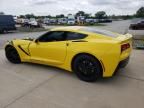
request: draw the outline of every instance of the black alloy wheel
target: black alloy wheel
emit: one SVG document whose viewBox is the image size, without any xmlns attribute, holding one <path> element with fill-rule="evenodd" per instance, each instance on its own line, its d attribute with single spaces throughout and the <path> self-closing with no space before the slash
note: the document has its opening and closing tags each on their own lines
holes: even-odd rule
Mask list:
<svg viewBox="0 0 144 108">
<path fill-rule="evenodd" d="M 73 67 L 72 67 L 74 72 L 75 72 L 79 79 L 84 80 L 82 81 L 92 82 L 96 81 L 98 78 L 102 76 L 102 69 L 100 63 L 99 64 L 98 60 L 91 56 L 87 55 L 81 55 L 79 56 L 75 59 L 73 63 Z"/>
</svg>

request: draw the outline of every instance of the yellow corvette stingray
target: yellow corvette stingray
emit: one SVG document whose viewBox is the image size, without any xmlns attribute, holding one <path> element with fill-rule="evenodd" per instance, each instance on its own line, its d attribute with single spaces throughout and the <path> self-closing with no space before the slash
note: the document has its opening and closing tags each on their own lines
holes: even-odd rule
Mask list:
<svg viewBox="0 0 144 108">
<path fill-rule="evenodd" d="M 132 47 L 131 42 L 133 37 L 129 34 L 122 35 L 108 31 L 95 28 L 85 27 L 77 27 L 73 26 L 75 27 L 65 27 L 53 29 L 44 34 L 36 39 L 26 39 L 18 40 L 20 39 L 13 40 L 7 43 L 5 47 L 5 53 L 8 60 L 13 63 L 29 62 L 43 64 L 57 67 L 73 72 L 75 72 L 78 77 L 82 80 L 90 82 L 94 81 L 99 77 L 111 77 L 114 73 L 118 66 L 119 67 L 124 67 L 127 65 L 131 51 Z"/>
</svg>

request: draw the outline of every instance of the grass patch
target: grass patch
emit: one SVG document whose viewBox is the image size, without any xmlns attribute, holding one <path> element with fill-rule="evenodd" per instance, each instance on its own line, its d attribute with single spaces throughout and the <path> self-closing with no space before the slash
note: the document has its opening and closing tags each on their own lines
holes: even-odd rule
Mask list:
<svg viewBox="0 0 144 108">
<path fill-rule="evenodd" d="M 44 28 L 32 28 L 24 27 L 20 27 L 16 29 L 20 32 L 35 32 L 46 31 L 46 29 Z"/>
</svg>

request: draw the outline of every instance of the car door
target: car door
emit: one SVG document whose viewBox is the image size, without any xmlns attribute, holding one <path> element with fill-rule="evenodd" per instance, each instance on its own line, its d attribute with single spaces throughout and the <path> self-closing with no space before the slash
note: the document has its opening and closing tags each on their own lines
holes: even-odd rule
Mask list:
<svg viewBox="0 0 144 108">
<path fill-rule="evenodd" d="M 65 33 L 61 31 L 50 31 L 39 38 L 29 46 L 29 50 L 31 55 L 31 61 L 40 63 L 44 64 L 48 63 L 53 64 L 62 64 L 64 62 L 66 55 L 66 48 Z"/>
</svg>

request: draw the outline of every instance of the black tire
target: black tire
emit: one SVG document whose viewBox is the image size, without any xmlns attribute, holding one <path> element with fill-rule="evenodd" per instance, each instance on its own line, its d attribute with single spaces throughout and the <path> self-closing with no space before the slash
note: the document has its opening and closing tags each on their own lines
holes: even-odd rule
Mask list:
<svg viewBox="0 0 144 108">
<path fill-rule="evenodd" d="M 7 48 L 6 46 L 5 52 L 6 58 L 11 62 L 15 64 L 17 64 L 21 63 L 21 60 L 19 55 L 16 49 L 12 46 L 8 46 Z"/>
<path fill-rule="evenodd" d="M 98 60 L 92 56 L 84 54 L 85 55 L 80 55 L 74 59 L 73 63 L 72 64 L 72 68 L 73 70 L 76 74 L 79 79 L 87 82 L 94 82 L 99 78 L 102 76 L 102 68 Z"/>
<path fill-rule="evenodd" d="M 4 33 L 4 32 L 3 28 L 1 31 L 0 29 L 0 33 Z"/>
</svg>

